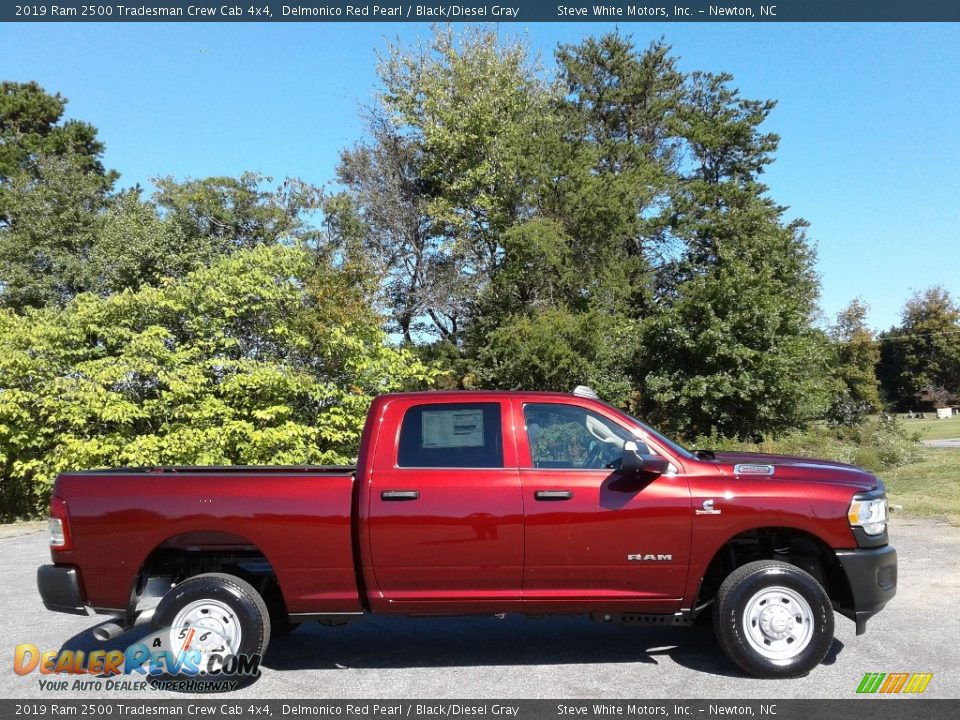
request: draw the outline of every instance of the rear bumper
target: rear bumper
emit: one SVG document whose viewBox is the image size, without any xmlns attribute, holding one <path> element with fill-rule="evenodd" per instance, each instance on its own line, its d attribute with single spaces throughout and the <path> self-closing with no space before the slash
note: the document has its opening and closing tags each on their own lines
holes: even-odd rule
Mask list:
<svg viewBox="0 0 960 720">
<path fill-rule="evenodd" d="M 42 565 L 37 572 L 37 583 L 39 592 L 44 605 L 49 610 L 82 615 L 86 615 L 87 611 L 80 587 L 80 580 L 78 571 L 75 567 L 51 565 Z"/>
<path fill-rule="evenodd" d="M 853 550 L 837 550 L 836 555 L 845 573 L 852 594 L 852 607 L 841 607 L 837 608 L 840 613 L 856 622 L 858 636 L 865 632 L 867 620 L 880 611 L 896 595 L 897 577 L 897 553 L 893 547 L 888 545 L 877 548 L 864 548 Z"/>
</svg>

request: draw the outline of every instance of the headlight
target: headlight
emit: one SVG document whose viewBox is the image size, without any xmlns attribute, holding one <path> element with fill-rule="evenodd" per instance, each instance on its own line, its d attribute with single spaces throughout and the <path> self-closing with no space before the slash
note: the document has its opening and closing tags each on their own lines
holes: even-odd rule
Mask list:
<svg viewBox="0 0 960 720">
<path fill-rule="evenodd" d="M 880 535 L 886 529 L 887 519 L 887 500 L 885 496 L 868 498 L 855 495 L 851 503 L 848 513 L 848 519 L 852 527 L 861 527 L 866 534 L 872 536 Z"/>
</svg>

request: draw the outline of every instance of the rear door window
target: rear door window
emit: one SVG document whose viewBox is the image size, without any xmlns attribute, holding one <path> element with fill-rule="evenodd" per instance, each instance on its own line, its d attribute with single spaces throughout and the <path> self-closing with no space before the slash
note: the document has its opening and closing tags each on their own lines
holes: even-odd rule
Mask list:
<svg viewBox="0 0 960 720">
<path fill-rule="evenodd" d="M 399 467 L 500 468 L 504 467 L 500 403 L 433 403 L 410 407 L 405 413 L 401 428 L 397 463 Z"/>
</svg>

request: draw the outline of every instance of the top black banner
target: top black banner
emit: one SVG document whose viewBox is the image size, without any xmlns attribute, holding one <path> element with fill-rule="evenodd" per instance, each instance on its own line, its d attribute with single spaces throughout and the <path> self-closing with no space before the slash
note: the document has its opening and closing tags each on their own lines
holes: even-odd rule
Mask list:
<svg viewBox="0 0 960 720">
<path fill-rule="evenodd" d="M 462 2 L 380 0 L 376 2 L 331 0 L 327 2 L 256 0 L 226 3 L 179 0 L 128 0 L 122 3 L 109 2 L 61 0 L 3 4 L 0 8 L 0 22 L 414 22 L 656 22 L 960 22 L 960 2 L 956 0 L 768 0 L 764 2 L 741 2 L 689 0 L 635 2 L 627 0 L 587 3 L 574 0 L 505 0 L 501 3 L 466 0 Z"/>
</svg>

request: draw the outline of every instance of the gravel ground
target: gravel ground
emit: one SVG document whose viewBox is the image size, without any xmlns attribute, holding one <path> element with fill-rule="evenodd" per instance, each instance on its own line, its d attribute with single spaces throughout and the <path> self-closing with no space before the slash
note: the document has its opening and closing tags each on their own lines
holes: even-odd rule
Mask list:
<svg viewBox="0 0 960 720">
<path fill-rule="evenodd" d="M 945 524 L 897 517 L 890 532 L 899 554 L 899 589 L 897 597 L 869 623 L 867 634 L 856 638 L 853 623 L 837 615 L 835 642 L 824 663 L 804 679 L 780 681 L 759 680 L 743 676 L 722 654 L 709 629 L 599 625 L 581 617 L 558 617 L 535 621 L 520 617 L 493 618 L 413 619 L 377 616 L 334 629 L 306 624 L 291 635 L 274 639 L 262 664 L 263 676 L 253 685 L 230 694 L 228 698 L 481 698 L 500 699 L 523 698 L 850 698 L 866 672 L 933 672 L 925 697 L 960 698 L 960 626 L 955 613 L 960 594 L 960 529 Z M 43 532 L 0 538 L 0 633 L 5 639 L 4 655 L 12 660 L 17 643 L 33 643 L 42 650 L 67 648 L 124 648 L 145 633 L 137 628 L 105 645 L 93 639 L 91 630 L 106 619 L 46 612 L 35 588 L 35 568 L 49 559 Z M 99 692 L 41 690 L 38 673 L 18 677 L 8 666 L 0 675 L 0 699 L 40 698 L 117 699 L 182 697 L 153 690 Z"/>
</svg>

